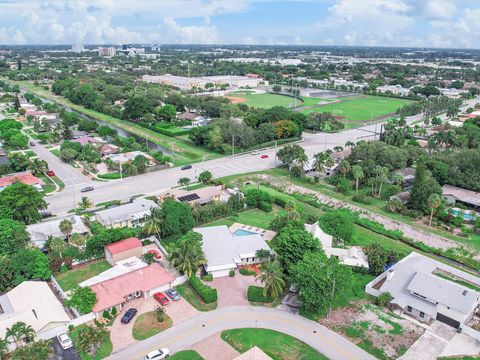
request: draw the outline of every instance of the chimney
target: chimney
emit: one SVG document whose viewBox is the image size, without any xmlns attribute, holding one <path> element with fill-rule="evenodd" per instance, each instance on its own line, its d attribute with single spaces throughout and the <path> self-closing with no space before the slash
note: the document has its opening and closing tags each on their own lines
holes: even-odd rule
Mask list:
<svg viewBox="0 0 480 360">
<path fill-rule="evenodd" d="M 393 269 L 390 269 L 387 273 L 387 281 L 389 281 L 393 278 L 394 274 L 395 273 Z"/>
</svg>

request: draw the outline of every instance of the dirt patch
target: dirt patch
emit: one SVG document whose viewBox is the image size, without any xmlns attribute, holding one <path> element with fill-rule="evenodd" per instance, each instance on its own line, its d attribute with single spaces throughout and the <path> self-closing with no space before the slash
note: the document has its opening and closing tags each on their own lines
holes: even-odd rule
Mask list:
<svg viewBox="0 0 480 360">
<path fill-rule="evenodd" d="M 424 332 L 423 328 L 406 319 L 398 316 L 384 309 L 380 308 L 365 301 L 361 301 L 349 307 L 332 311 L 328 319 L 320 319 L 321 324 L 340 333 L 377 358 L 382 359 L 395 359 L 403 355 Z"/>
<path fill-rule="evenodd" d="M 241 97 L 229 96 L 227 96 L 225 97 L 231 101 L 231 103 L 235 104 L 244 103 L 246 102 L 246 99 Z"/>
</svg>

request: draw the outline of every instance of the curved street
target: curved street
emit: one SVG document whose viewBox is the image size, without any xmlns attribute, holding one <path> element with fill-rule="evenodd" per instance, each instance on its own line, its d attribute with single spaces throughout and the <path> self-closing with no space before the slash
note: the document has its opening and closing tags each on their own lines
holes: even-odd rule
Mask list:
<svg viewBox="0 0 480 360">
<path fill-rule="evenodd" d="M 190 348 L 194 344 L 205 339 L 214 334 L 225 330 L 239 328 L 252 328 L 256 327 L 274 330 L 290 335 L 304 342 L 330 359 L 335 360 L 374 360 L 374 357 L 341 336 L 321 325 L 304 317 L 281 310 L 258 306 L 235 306 L 204 313 L 180 323 L 150 338 L 132 345 L 108 357 L 107 360 L 123 360 L 127 359 L 136 360 L 143 359 L 145 354 L 158 348 L 167 347 L 173 353 Z"/>
</svg>

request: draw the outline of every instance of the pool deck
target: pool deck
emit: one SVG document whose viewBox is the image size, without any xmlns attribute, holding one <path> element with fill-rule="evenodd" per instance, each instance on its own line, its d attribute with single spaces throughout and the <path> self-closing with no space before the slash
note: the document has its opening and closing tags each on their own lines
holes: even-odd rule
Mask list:
<svg viewBox="0 0 480 360">
<path fill-rule="evenodd" d="M 233 233 L 237 230 L 243 230 L 251 232 L 257 233 L 263 236 L 264 240 L 268 241 L 272 240 L 275 236 L 277 232 L 256 227 L 238 223 L 233 223 L 229 228 L 229 230 Z"/>
</svg>

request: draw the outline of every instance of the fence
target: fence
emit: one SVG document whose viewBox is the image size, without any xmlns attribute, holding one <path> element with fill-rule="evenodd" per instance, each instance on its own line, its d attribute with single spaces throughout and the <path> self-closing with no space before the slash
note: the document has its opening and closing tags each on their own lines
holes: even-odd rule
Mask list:
<svg viewBox="0 0 480 360">
<path fill-rule="evenodd" d="M 462 326 L 462 332 L 477 340 L 478 341 L 480 341 L 480 332 L 468 326 L 464 326 L 463 328 Z"/>
<path fill-rule="evenodd" d="M 50 279 L 53 285 L 58 292 L 60 296 L 64 299 L 68 298 L 68 294 L 63 291 L 63 290 L 57 281 L 54 277 L 53 274 Z"/>
<path fill-rule="evenodd" d="M 96 318 L 96 317 L 95 313 L 91 312 L 90 313 L 80 316 L 70 321 L 68 325 L 72 325 L 76 327 L 77 326 L 88 322 Z"/>
</svg>

